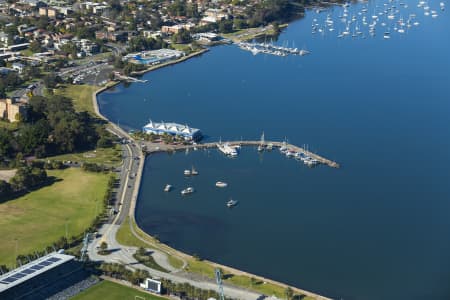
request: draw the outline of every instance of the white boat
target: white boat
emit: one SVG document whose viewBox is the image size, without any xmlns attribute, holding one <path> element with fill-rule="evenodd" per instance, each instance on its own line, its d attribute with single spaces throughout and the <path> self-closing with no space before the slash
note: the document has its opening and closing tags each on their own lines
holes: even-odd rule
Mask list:
<svg viewBox="0 0 450 300">
<path fill-rule="evenodd" d="M 285 153 L 286 157 L 294 157 L 296 152 L 292 150 L 287 150 Z"/>
<path fill-rule="evenodd" d="M 238 155 L 237 147 L 230 146 L 228 143 L 218 143 L 217 146 L 219 150 L 220 151 L 226 155 L 229 156 L 233 157 L 237 157 Z"/>
<path fill-rule="evenodd" d="M 219 181 L 215 183 L 216 187 L 223 188 L 228 186 L 229 185 L 225 182 Z"/>
<path fill-rule="evenodd" d="M 190 194 L 194 192 L 194 188 L 193 187 L 189 187 L 187 188 L 182 190 L 181 193 L 183 195 L 185 195 Z"/>
<path fill-rule="evenodd" d="M 299 52 L 299 55 L 304 56 L 310 54 L 311 52 L 307 50 L 303 49 L 302 48 Z"/>
<path fill-rule="evenodd" d="M 199 174 L 197 170 L 192 166 L 191 171 L 191 175 L 198 175 Z"/>
<path fill-rule="evenodd" d="M 225 204 L 230 208 L 237 205 L 238 203 L 238 201 L 236 200 L 231 199 Z"/>
<path fill-rule="evenodd" d="M 191 174 L 191 170 L 186 169 L 185 171 L 184 169 L 184 175 L 186 176 L 190 176 Z"/>
<path fill-rule="evenodd" d="M 164 189 L 164 192 L 170 192 L 171 188 L 172 190 L 172 185 L 168 184 L 167 184 Z"/>
<path fill-rule="evenodd" d="M 268 150 L 272 150 L 273 148 L 273 144 L 271 143 L 269 143 L 266 148 Z"/>
</svg>

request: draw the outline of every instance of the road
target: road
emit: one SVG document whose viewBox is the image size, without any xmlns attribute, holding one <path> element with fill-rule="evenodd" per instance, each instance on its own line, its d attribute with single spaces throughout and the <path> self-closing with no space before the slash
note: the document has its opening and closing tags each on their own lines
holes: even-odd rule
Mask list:
<svg viewBox="0 0 450 300">
<path fill-rule="evenodd" d="M 137 196 L 135 189 L 139 184 L 136 175 L 139 171 L 139 164 L 141 159 L 143 159 L 142 151 L 139 145 L 129 140 L 128 134 L 116 126 L 111 123 L 108 130 L 127 142 L 122 144 L 123 152 L 123 162 L 119 176 L 120 182 L 117 192 L 118 213 L 110 223 L 106 224 L 99 230 L 100 236 L 93 239 L 88 246 L 88 252 L 89 258 L 93 261 L 101 261 L 113 263 L 122 263 L 133 269 L 143 269 L 149 271 L 152 277 L 165 278 L 177 283 L 187 283 L 199 288 L 217 290 L 217 286 L 214 281 L 188 273 L 182 270 L 178 270 L 172 267 L 168 261 L 167 255 L 159 250 L 148 248 L 156 262 L 172 273 L 165 273 L 145 266 L 139 263 L 132 257 L 137 248 L 120 245 L 116 239 L 116 234 L 118 229 L 130 212 L 132 202 L 131 200 Z M 225 285 L 224 292 L 227 297 L 238 299 L 264 299 L 264 296 L 242 288 Z M 104 240 L 112 252 L 108 255 L 98 255 L 97 248 Z"/>
</svg>

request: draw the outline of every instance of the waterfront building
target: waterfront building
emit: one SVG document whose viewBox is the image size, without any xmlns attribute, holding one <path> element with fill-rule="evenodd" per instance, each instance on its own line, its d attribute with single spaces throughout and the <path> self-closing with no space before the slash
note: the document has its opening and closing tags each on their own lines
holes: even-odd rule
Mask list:
<svg viewBox="0 0 450 300">
<path fill-rule="evenodd" d="M 177 59 L 185 55 L 185 53 L 181 51 L 170 49 L 160 49 L 156 50 L 144 51 L 137 53 L 132 53 L 127 55 L 122 59 L 125 61 L 129 61 L 133 63 L 148 65 L 153 65 L 162 63 L 171 60 Z"/>
<path fill-rule="evenodd" d="M 196 141 L 202 139 L 202 134 L 200 129 L 192 128 L 187 125 L 182 125 L 175 123 L 169 123 L 163 122 L 159 123 L 151 121 L 143 127 L 142 131 L 145 133 L 150 134 L 150 133 L 158 135 L 168 134 L 174 136 L 180 136 L 187 140 L 192 140 Z"/>
</svg>

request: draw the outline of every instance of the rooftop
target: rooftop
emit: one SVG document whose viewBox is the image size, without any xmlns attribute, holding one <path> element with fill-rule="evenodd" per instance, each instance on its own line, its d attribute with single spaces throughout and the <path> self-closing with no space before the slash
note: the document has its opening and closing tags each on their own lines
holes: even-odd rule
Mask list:
<svg viewBox="0 0 450 300">
<path fill-rule="evenodd" d="M 0 276 L 0 293 L 1 293 L 30 279 L 36 276 L 65 263 L 74 259 L 74 256 L 62 254 L 54 252 L 39 258 L 33 261 L 13 270 Z"/>
</svg>

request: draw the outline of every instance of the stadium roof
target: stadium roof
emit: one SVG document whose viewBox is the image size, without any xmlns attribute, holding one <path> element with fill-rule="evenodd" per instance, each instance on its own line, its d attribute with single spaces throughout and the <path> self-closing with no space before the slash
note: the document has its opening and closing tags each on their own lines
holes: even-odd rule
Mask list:
<svg viewBox="0 0 450 300">
<path fill-rule="evenodd" d="M 39 258 L 33 261 L 13 270 L 0 276 L 0 293 L 5 291 L 26 281 L 34 277 L 69 261 L 74 259 L 74 256 L 62 254 L 54 252 Z"/>
</svg>

